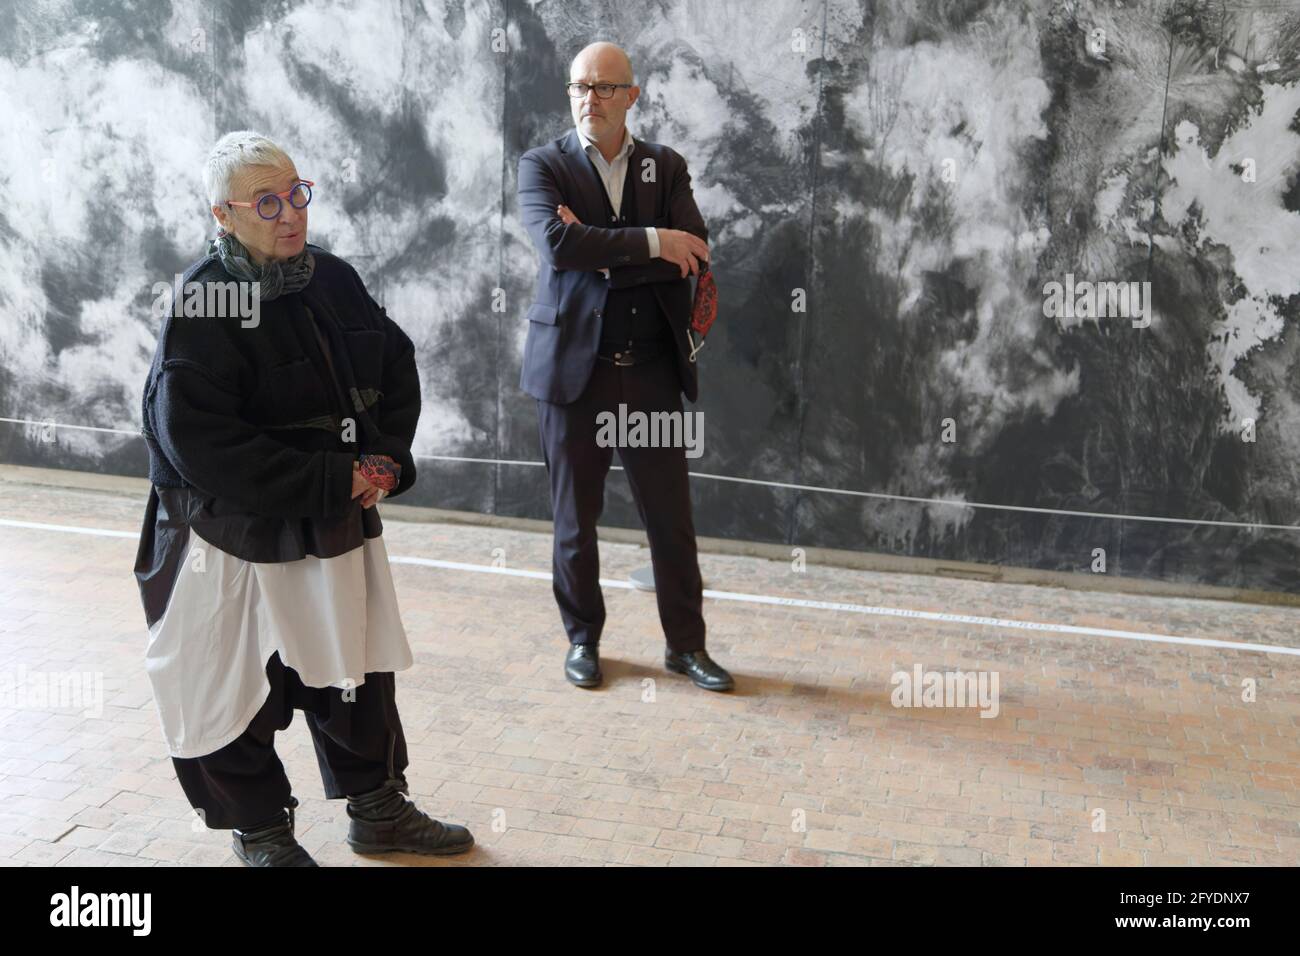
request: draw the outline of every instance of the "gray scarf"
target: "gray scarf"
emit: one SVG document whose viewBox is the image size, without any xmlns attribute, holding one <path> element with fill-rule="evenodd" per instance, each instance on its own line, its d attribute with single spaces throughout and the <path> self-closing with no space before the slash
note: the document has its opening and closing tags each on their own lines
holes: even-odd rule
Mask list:
<svg viewBox="0 0 1300 956">
<path fill-rule="evenodd" d="M 298 292 L 310 282 L 314 271 L 314 257 L 306 248 L 298 255 L 283 261 L 271 260 L 260 266 L 254 262 L 248 250 L 233 234 L 223 233 L 211 241 L 208 254 L 216 254 L 225 270 L 235 279 L 259 283 L 260 301 L 264 302 L 277 298 L 283 293 Z"/>
</svg>

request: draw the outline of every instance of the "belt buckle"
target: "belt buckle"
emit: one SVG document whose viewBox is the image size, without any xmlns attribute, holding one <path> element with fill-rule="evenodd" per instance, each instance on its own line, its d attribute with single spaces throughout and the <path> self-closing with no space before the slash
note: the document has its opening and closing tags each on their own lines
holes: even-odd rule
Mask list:
<svg viewBox="0 0 1300 956">
<path fill-rule="evenodd" d="M 624 367 L 634 365 L 635 361 L 623 361 L 624 358 L 633 357 L 629 348 L 615 354 L 612 360 L 615 366 Z"/>
</svg>

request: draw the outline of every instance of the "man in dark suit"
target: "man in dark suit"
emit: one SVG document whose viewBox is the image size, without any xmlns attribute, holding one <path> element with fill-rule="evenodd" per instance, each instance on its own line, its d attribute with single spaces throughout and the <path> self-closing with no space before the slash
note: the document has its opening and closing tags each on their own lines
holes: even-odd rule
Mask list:
<svg viewBox="0 0 1300 956">
<path fill-rule="evenodd" d="M 692 296 L 690 278 L 708 258 L 708 231 L 693 198 L 685 160 L 671 148 L 635 139 L 626 128 L 625 115 L 639 95 L 627 54 L 611 43 L 595 43 L 582 50 L 571 64 L 568 89 L 575 129 L 557 140 L 526 152 L 519 161 L 518 192 L 521 216 L 541 258 L 535 301 L 530 307 L 520 387 L 538 401 L 540 438 L 550 481 L 554 520 L 553 588 L 571 646 L 565 660 L 565 677 L 580 688 L 600 684 L 598 645 L 605 621 L 596 533 L 613 446 L 599 438 L 598 416 L 626 411 L 683 413 L 681 395 L 696 401 L 698 386 L 689 330 Z M 618 448 L 650 545 L 659 614 L 667 642 L 665 666 L 709 690 L 732 690 L 733 678 L 706 653 L 701 586 L 684 447 L 635 447 L 630 441 Z"/>
</svg>

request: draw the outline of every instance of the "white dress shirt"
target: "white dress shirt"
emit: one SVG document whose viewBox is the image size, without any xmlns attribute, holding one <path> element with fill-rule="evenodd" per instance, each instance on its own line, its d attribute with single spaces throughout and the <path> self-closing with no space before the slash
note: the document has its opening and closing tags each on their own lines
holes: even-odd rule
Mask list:
<svg viewBox="0 0 1300 956">
<path fill-rule="evenodd" d="M 616 217 L 620 214 L 621 204 L 630 155 L 635 145 L 632 136 L 625 124 L 623 144 L 612 162 L 607 161 L 594 141 L 588 138 L 579 127 L 575 126 L 578 138 L 586 153 L 593 163 L 602 181 Z M 651 260 L 659 256 L 659 238 L 655 227 L 645 227 Z M 610 274 L 608 268 L 601 268 L 607 279 Z"/>
</svg>

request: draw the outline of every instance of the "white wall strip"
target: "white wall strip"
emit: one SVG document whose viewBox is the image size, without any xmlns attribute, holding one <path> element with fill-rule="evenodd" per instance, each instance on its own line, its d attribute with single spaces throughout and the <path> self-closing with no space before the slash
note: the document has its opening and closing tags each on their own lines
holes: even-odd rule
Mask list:
<svg viewBox="0 0 1300 956">
<path fill-rule="evenodd" d="M 732 482 L 779 489 L 820 493 L 961 509 L 977 509 L 1010 512 L 1195 526 L 1221 527 L 1237 529 L 1300 532 L 1300 525 L 1289 525 L 1101 512 L 996 504 L 852 490 L 697 472 L 688 472 L 691 477 L 709 480 Z M 544 461 L 517 460 L 424 454 L 414 454 L 415 458 L 423 460 L 496 465 L 544 467 Z M 138 431 L 0 417 L 0 423 L 8 423 L 97 432 L 139 437 Z M 624 470 L 619 466 L 611 466 L 614 471 Z"/>
<path fill-rule="evenodd" d="M 904 618 L 996 628 L 1213 648 L 1261 653 L 1300 656 L 1300 648 L 1204 638 L 1191 638 L 1143 632 L 1047 623 L 969 615 L 752 594 L 704 589 L 704 596 L 714 600 L 784 607 L 793 607 L 885 617 Z M 405 564 L 463 572 L 489 574 L 543 581 L 551 581 L 550 572 L 508 568 L 435 559 L 392 555 L 389 559 L 392 564 Z M 51 532 L 70 533 L 138 540 L 138 533 L 104 529 L 0 519 L 0 526 Z M 628 581 L 602 578 L 600 582 L 603 587 L 632 590 L 634 586 Z"/>
<path fill-rule="evenodd" d="M 0 417 L 0 423 L 7 423 L 46 427 L 51 427 L 59 429 L 97 432 L 137 437 L 143 434 L 138 430 L 128 430 L 103 427 L 67 424 L 45 421 Z"/>
</svg>

